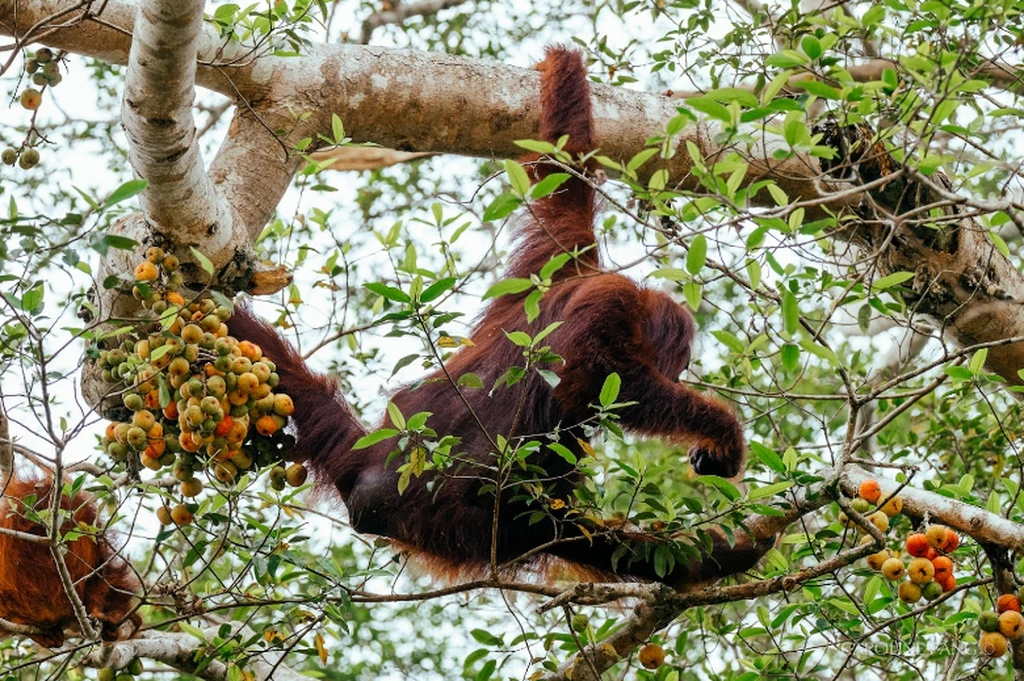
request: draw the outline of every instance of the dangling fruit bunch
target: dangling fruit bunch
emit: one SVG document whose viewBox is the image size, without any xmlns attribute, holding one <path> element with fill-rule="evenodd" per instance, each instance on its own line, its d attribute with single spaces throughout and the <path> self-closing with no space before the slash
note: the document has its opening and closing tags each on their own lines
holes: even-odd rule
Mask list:
<svg viewBox="0 0 1024 681">
<path fill-rule="evenodd" d="M 1024 617 L 1021 613 L 1021 602 L 1017 596 L 1012 594 L 1003 594 L 996 600 L 996 612 L 982 612 L 979 617 L 979 625 L 982 631 L 979 641 L 980 650 L 985 655 L 991 657 L 1000 657 L 1007 652 L 1010 640 L 1020 639 L 1024 634 Z"/>
<path fill-rule="evenodd" d="M 46 87 L 56 87 L 62 80 L 59 58 L 52 50 L 44 47 L 36 50 L 32 57 L 26 59 L 24 67 L 25 71 L 31 78 L 33 84 L 45 90 Z M 35 147 L 27 146 L 28 140 L 20 149 L 9 147 L 0 152 L 0 163 L 13 166 L 16 162 L 23 169 L 27 170 L 37 165 L 40 160 L 40 153 Z M 43 97 L 41 90 L 32 87 L 28 87 L 20 93 L 19 100 L 22 107 L 30 111 L 36 111 L 42 105 Z"/>
<path fill-rule="evenodd" d="M 881 498 L 881 490 L 876 480 L 866 480 L 859 486 L 858 497 L 852 500 L 850 505 L 853 510 L 865 515 L 868 521 L 884 534 L 888 531 L 891 519 L 900 514 L 902 510 L 902 499 L 898 496 L 891 497 L 880 507 L 876 506 Z M 854 523 L 846 514 L 841 512 L 839 516 L 840 523 L 847 527 L 853 527 Z M 856 525 L 859 531 L 866 533 L 866 529 Z"/>
<path fill-rule="evenodd" d="M 203 492 L 203 482 L 195 474 L 204 471 L 221 483 L 231 484 L 241 472 L 273 465 L 269 478 L 271 486 L 281 491 L 286 484 L 303 485 L 307 473 L 301 464 L 283 465 L 295 442 L 283 429 L 295 408 L 289 395 L 273 392 L 278 382 L 275 365 L 256 344 L 229 336 L 226 322 L 233 312 L 229 301 L 218 302 L 204 295 L 187 302 L 181 293 L 183 282 L 177 257 L 153 246 L 134 270 L 133 294 L 152 315 L 116 347 L 99 351 L 99 364 L 105 381 L 128 385 L 121 398 L 131 417 L 109 424 L 102 442 L 105 451 L 118 463 L 134 455 L 144 467 L 157 471 L 171 466 L 183 497 L 192 498 Z M 160 520 L 184 525 L 191 521 L 190 508 L 161 509 Z"/>
</svg>

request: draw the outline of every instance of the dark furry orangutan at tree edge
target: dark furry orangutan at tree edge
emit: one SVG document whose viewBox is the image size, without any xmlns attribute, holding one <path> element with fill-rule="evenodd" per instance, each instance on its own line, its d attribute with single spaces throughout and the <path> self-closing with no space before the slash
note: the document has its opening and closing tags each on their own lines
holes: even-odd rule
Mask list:
<svg viewBox="0 0 1024 681">
<path fill-rule="evenodd" d="M 53 480 L 48 477 L 38 480 L 15 478 L 0 487 L 0 618 L 13 623 L 33 627 L 39 631 L 27 635 L 38 643 L 49 648 L 59 647 L 65 640 L 64 629 L 76 626 L 78 621 L 47 538 L 46 510 L 50 508 Z M 96 501 L 89 494 L 79 491 L 72 496 L 62 494 L 59 506 L 69 514 L 59 530 L 65 535 L 73 530 L 83 533 L 67 542 L 63 558 L 68 578 L 88 617 L 97 621 L 102 639 L 112 641 L 133 636 L 142 623 L 137 611 L 141 584 L 129 565 L 117 555 L 104 533 L 90 534 L 88 529 L 97 527 Z"/>
<path fill-rule="evenodd" d="M 528 278 L 562 253 L 573 257 L 552 275 L 537 318 L 529 323 L 524 310 L 526 291 L 494 299 L 470 335 L 474 345 L 460 349 L 440 370 L 394 395 L 392 401 L 404 415 L 432 411 L 426 425 L 440 435 L 455 435 L 461 440 L 452 451 L 457 465 L 412 478 L 400 494 L 398 466 L 407 459 L 395 455 L 395 436 L 359 450 L 352 447 L 367 432 L 340 395 L 334 380 L 310 371 L 292 347 L 242 305 L 229 323 L 232 335 L 258 343 L 277 366 L 279 389 L 294 397 L 299 454 L 312 466 L 321 483 L 334 484 L 347 506 L 354 530 L 387 537 L 423 556 L 438 572 L 467 573 L 495 564 L 532 564 L 551 555 L 580 566 L 578 573 L 591 578 L 654 579 L 682 588 L 750 569 L 773 542 L 753 543 L 741 532 L 732 546 L 721 531 L 711 527 L 712 550 L 700 558 L 677 560 L 668 574 L 657 575 L 652 547 L 662 541 L 618 522 L 588 522 L 554 499 L 569 501 L 582 476 L 567 459 L 543 445 L 526 458 L 530 473 L 508 478 L 496 455 L 498 435 L 513 443 L 553 437 L 578 459 L 584 457 L 585 421 L 592 420 L 602 385 L 612 372 L 621 378 L 619 426 L 635 433 L 691 443 L 690 460 L 697 473 L 734 477 L 742 469 L 745 448 L 741 425 L 728 407 L 676 381 L 689 362 L 695 323 L 687 311 L 664 293 L 642 288 L 623 276 L 602 270 L 594 230 L 595 192 L 587 176 L 595 169 L 588 159 L 554 192 L 529 204 L 529 220 L 519 234 L 507 277 Z M 541 138 L 552 143 L 567 135 L 564 151 L 576 159 L 596 149 L 589 86 L 580 54 L 556 46 L 536 68 L 541 72 Z M 535 334 L 557 321 L 562 324 L 543 340 L 564 361 L 551 365 L 560 380 L 554 388 L 534 370 L 513 386 L 494 390 L 456 388 L 457 378 L 471 371 L 491 386 L 510 368 L 523 363 L 523 350 L 504 335 L 517 330 Z M 550 159 L 528 158 L 535 183 L 565 169 Z M 381 427 L 394 427 L 386 415 Z"/>
</svg>

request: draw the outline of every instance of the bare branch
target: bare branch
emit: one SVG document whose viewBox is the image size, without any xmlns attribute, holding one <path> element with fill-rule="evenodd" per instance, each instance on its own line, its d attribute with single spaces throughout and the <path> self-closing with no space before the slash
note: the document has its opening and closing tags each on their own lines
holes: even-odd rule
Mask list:
<svg viewBox="0 0 1024 681">
<path fill-rule="evenodd" d="M 467 0 L 423 0 L 419 2 L 407 3 L 409 2 L 396 3 L 394 8 L 387 11 L 376 12 L 368 17 L 364 22 L 361 29 L 360 42 L 367 45 L 370 41 L 374 30 L 382 26 L 390 24 L 400 24 L 410 17 L 435 14 L 440 11 L 464 4 Z"/>
</svg>

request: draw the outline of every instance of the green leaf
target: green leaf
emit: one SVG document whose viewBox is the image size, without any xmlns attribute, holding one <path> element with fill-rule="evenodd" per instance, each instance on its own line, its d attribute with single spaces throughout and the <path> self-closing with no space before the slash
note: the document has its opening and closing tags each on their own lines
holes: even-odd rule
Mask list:
<svg viewBox="0 0 1024 681">
<path fill-rule="evenodd" d="M 749 260 L 746 267 L 751 289 L 757 289 L 761 281 L 762 273 L 762 269 L 760 263 L 755 260 Z"/>
<path fill-rule="evenodd" d="M 694 237 L 687 254 L 686 263 L 686 268 L 689 273 L 693 275 L 697 275 L 704 265 L 707 259 L 707 242 L 706 238 L 703 234 L 699 234 Z"/>
<path fill-rule="evenodd" d="M 776 495 L 792 487 L 795 483 L 791 481 L 784 481 L 767 485 L 750 490 L 748 497 L 750 501 Z"/>
<path fill-rule="evenodd" d="M 484 222 L 499 220 L 504 218 L 516 210 L 522 204 L 522 199 L 514 194 L 508 193 L 503 193 L 494 200 L 485 210 L 482 218 Z"/>
<path fill-rule="evenodd" d="M 809 63 L 807 56 L 794 50 L 787 49 L 775 54 L 769 56 L 765 62 L 767 66 L 786 69 L 803 66 Z"/>
<path fill-rule="evenodd" d="M 128 199 L 137 195 L 146 189 L 148 182 L 142 179 L 134 179 L 124 183 L 116 189 L 106 198 L 100 209 L 106 209 L 120 202 Z"/>
<path fill-rule="evenodd" d="M 537 373 L 541 376 L 550 387 L 555 388 L 560 384 L 561 378 L 553 371 L 545 369 L 537 369 Z"/>
<path fill-rule="evenodd" d="M 649 276 L 656 278 L 661 278 L 673 281 L 687 281 L 691 279 L 691 276 L 685 271 L 681 269 L 668 267 L 670 268 L 661 268 L 654 271 Z"/>
<path fill-rule="evenodd" d="M 532 152 L 543 154 L 554 154 L 557 150 L 554 144 L 545 141 L 531 140 L 518 140 L 513 142 L 515 145 Z"/>
<path fill-rule="evenodd" d="M 969 363 L 970 370 L 975 374 L 981 373 L 986 362 L 988 353 L 989 352 L 988 348 L 982 348 L 973 355 Z"/>
<path fill-rule="evenodd" d="M 433 301 L 446 291 L 453 287 L 458 279 L 454 277 L 438 280 L 425 289 L 420 296 L 420 302 L 427 303 Z"/>
<path fill-rule="evenodd" d="M 391 401 L 388 401 L 386 409 L 387 413 L 393 425 L 400 430 L 406 429 L 406 421 L 399 407 Z"/>
<path fill-rule="evenodd" d="M 913 272 L 899 271 L 880 278 L 872 282 L 871 287 L 872 291 L 881 291 L 892 287 L 914 278 L 915 274 Z"/>
<path fill-rule="evenodd" d="M 796 297 L 789 289 L 783 289 L 782 298 L 782 310 L 784 321 L 784 327 L 787 333 L 794 334 L 800 327 L 799 314 L 799 310 Z"/>
<path fill-rule="evenodd" d="M 507 338 L 516 345 L 520 347 L 529 347 L 532 343 L 532 338 L 524 332 L 520 331 L 514 331 L 510 332 L 504 332 Z"/>
<path fill-rule="evenodd" d="M 530 193 L 530 197 L 534 199 L 539 199 L 550 195 L 572 176 L 567 173 L 552 173 L 534 185 Z"/>
<path fill-rule="evenodd" d="M 599 395 L 599 401 L 602 407 L 607 407 L 614 403 L 619 394 L 621 385 L 621 379 L 617 373 L 612 372 L 605 380 Z"/>
<path fill-rule="evenodd" d="M 744 353 L 745 347 L 743 343 L 733 334 L 725 330 L 717 330 L 712 331 L 712 335 L 732 351 L 740 354 Z"/>
<path fill-rule="evenodd" d="M 801 40 L 800 46 L 802 51 L 812 60 L 817 60 L 822 54 L 822 48 L 821 44 L 817 38 L 811 35 L 805 35 Z"/>
<path fill-rule="evenodd" d="M 634 171 L 642 165 L 649 159 L 657 154 L 659 150 L 655 148 L 648 148 L 650 149 L 645 149 L 639 152 L 628 162 L 626 167 L 627 171 Z"/>
<path fill-rule="evenodd" d="M 563 323 L 561 320 L 550 324 L 537 334 L 535 336 L 533 341 L 536 346 L 538 344 L 551 333 L 559 328 Z"/>
<path fill-rule="evenodd" d="M 31 314 L 41 310 L 44 296 L 44 289 L 41 282 L 26 291 L 21 301 L 20 306 L 22 310 Z"/>
<path fill-rule="evenodd" d="M 389 300 L 402 303 L 407 303 L 412 301 L 411 297 L 406 293 L 399 289 L 380 282 L 373 282 L 363 285 L 369 290 Z"/>
<path fill-rule="evenodd" d="M 699 309 L 702 298 L 702 287 L 699 283 L 692 281 L 688 281 L 683 286 L 683 292 L 688 304 L 695 312 Z"/>
<path fill-rule="evenodd" d="M 771 469 L 778 473 L 783 474 L 786 472 L 786 467 L 782 459 L 773 450 L 758 442 L 752 441 L 750 444 L 750 449 L 757 457 L 761 461 Z"/>
<path fill-rule="evenodd" d="M 732 123 L 732 116 L 727 107 L 716 101 L 706 96 L 686 100 L 687 105 L 711 117 L 727 123 Z"/>
<path fill-rule="evenodd" d="M 766 187 L 769 193 L 778 206 L 783 206 L 788 205 L 789 199 L 785 191 L 773 182 L 766 185 Z"/>
<path fill-rule="evenodd" d="M 797 344 L 787 343 L 781 347 L 781 358 L 783 366 L 786 371 L 793 372 L 799 368 L 800 356 L 800 348 Z"/>
<path fill-rule="evenodd" d="M 701 483 L 715 487 L 731 502 L 738 500 L 741 496 L 739 490 L 729 481 L 718 476 L 706 475 L 704 476 L 697 476 L 695 479 Z"/>
<path fill-rule="evenodd" d="M 503 639 L 490 633 L 482 629 L 473 629 L 470 633 L 473 638 L 478 642 L 484 645 L 495 646 L 503 646 Z"/>
<path fill-rule="evenodd" d="M 341 118 L 336 114 L 332 113 L 332 127 L 333 141 L 335 144 L 339 144 L 345 139 L 345 132 Z"/>
<path fill-rule="evenodd" d="M 560 443 L 554 442 L 547 445 L 548 448 L 553 451 L 571 465 L 575 466 L 577 462 L 577 457 L 572 451 Z"/>
<path fill-rule="evenodd" d="M 528 294 L 524 301 L 524 310 L 526 317 L 528 323 L 532 323 L 540 314 L 540 301 L 543 295 L 542 291 L 538 289 Z"/>
<path fill-rule="evenodd" d="M 572 256 L 568 253 L 561 253 L 554 256 L 541 268 L 539 275 L 542 280 L 548 280 L 570 260 Z"/>
<path fill-rule="evenodd" d="M 507 159 L 504 164 L 508 176 L 514 192 L 520 196 L 526 196 L 530 190 L 530 183 L 529 178 L 524 168 L 520 164 L 513 160 Z"/>
<path fill-rule="evenodd" d="M 366 435 L 359 439 L 352 447 L 355 450 L 366 448 L 384 440 L 391 438 L 399 434 L 399 430 L 392 428 L 383 428 Z"/>
<path fill-rule="evenodd" d="M 474 373 L 468 372 L 459 376 L 457 383 L 460 387 L 463 387 L 479 389 L 485 387 L 479 376 Z"/>
<path fill-rule="evenodd" d="M 208 275 L 213 276 L 215 271 L 214 265 L 204 254 L 194 247 L 190 246 L 191 252 L 201 267 Z"/>
<path fill-rule="evenodd" d="M 533 282 L 529 279 L 517 278 L 509 278 L 498 282 L 491 286 L 483 295 L 484 300 L 495 297 L 499 297 L 503 295 L 519 293 L 528 290 L 534 286 Z"/>
</svg>

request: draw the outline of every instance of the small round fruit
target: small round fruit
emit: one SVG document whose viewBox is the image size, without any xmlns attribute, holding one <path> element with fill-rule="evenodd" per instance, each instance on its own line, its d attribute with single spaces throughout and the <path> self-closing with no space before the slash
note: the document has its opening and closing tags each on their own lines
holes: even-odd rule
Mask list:
<svg viewBox="0 0 1024 681">
<path fill-rule="evenodd" d="M 232 482 L 235 478 L 237 474 L 237 467 L 229 461 L 218 461 L 214 466 L 213 471 L 214 475 L 218 481 L 226 484 Z"/>
<path fill-rule="evenodd" d="M 643 667 L 647 669 L 656 669 L 664 663 L 665 659 L 665 652 L 663 648 L 656 644 L 647 644 L 641 648 L 638 654 L 638 659 Z"/>
<path fill-rule="evenodd" d="M 264 436 L 272 436 L 278 429 L 277 424 L 271 416 L 265 415 L 256 420 L 255 425 L 257 432 Z"/>
<path fill-rule="evenodd" d="M 942 585 L 935 581 L 931 581 L 922 586 L 922 592 L 925 598 L 930 601 L 934 600 L 940 597 L 944 592 Z"/>
<path fill-rule="evenodd" d="M 946 540 L 940 548 L 940 550 L 947 554 L 953 552 L 958 548 L 960 540 L 958 535 L 955 531 L 947 529 L 947 533 Z"/>
<path fill-rule="evenodd" d="M 979 638 L 979 647 L 983 655 L 991 657 L 1000 657 L 1006 653 L 1008 648 L 1008 642 L 1005 636 L 998 632 L 986 632 Z"/>
<path fill-rule="evenodd" d="M 34 110 L 38 109 L 42 102 L 42 96 L 40 92 L 33 88 L 27 88 L 20 94 L 20 103 L 22 107 L 28 110 Z"/>
<path fill-rule="evenodd" d="M 903 576 L 905 571 L 905 567 L 901 559 L 893 557 L 886 560 L 882 566 L 882 574 L 888 579 L 892 581 L 900 580 Z"/>
<path fill-rule="evenodd" d="M 858 492 L 860 498 L 864 499 L 873 504 L 877 502 L 881 495 L 881 490 L 878 482 L 872 479 L 869 479 L 862 482 L 859 487 Z"/>
<path fill-rule="evenodd" d="M 30 58 L 25 61 L 24 67 L 27 74 L 33 74 L 40 69 L 40 63 L 35 58 Z"/>
<path fill-rule="evenodd" d="M 928 543 L 932 548 L 939 549 L 944 545 L 947 539 L 948 529 L 942 525 L 930 525 L 925 534 Z"/>
<path fill-rule="evenodd" d="M 868 516 L 868 520 L 881 532 L 884 533 L 888 531 L 889 527 L 889 517 L 881 511 L 878 511 Z"/>
<path fill-rule="evenodd" d="M 300 463 L 292 463 L 286 470 L 286 480 L 289 485 L 293 487 L 299 487 L 303 485 L 307 479 L 308 473 L 304 465 Z"/>
<path fill-rule="evenodd" d="M 130 661 L 125 670 L 130 674 L 137 676 L 143 673 L 144 669 L 142 661 L 140 658 L 136 657 Z"/>
<path fill-rule="evenodd" d="M 952 575 L 953 569 L 953 565 L 952 560 L 944 556 L 939 556 L 931 561 L 934 568 L 934 580 L 941 582 L 948 576 Z"/>
<path fill-rule="evenodd" d="M 884 549 L 876 553 L 867 556 L 866 561 L 868 565 L 872 570 L 881 571 L 882 567 L 886 560 L 894 556 L 886 549 Z"/>
<path fill-rule="evenodd" d="M 202 493 L 203 487 L 202 479 L 194 478 L 190 480 L 182 482 L 180 488 L 181 494 L 186 497 L 194 497 Z"/>
<path fill-rule="evenodd" d="M 146 447 L 148 443 L 147 432 L 140 427 L 132 426 L 128 428 L 127 437 L 127 443 L 135 449 L 140 451 Z"/>
<path fill-rule="evenodd" d="M 908 604 L 912 604 L 918 602 L 922 596 L 922 587 L 915 583 L 910 581 L 905 581 L 900 583 L 898 590 L 898 596 L 900 600 Z"/>
<path fill-rule="evenodd" d="M 951 574 L 936 582 L 941 585 L 944 592 L 948 592 L 952 591 L 956 588 L 957 584 L 957 580 L 955 575 Z"/>
<path fill-rule="evenodd" d="M 902 498 L 898 496 L 893 496 L 882 506 L 881 510 L 890 518 L 894 517 L 902 512 L 903 504 Z"/>
<path fill-rule="evenodd" d="M 143 261 L 137 265 L 134 271 L 134 276 L 136 280 L 145 282 L 157 280 L 159 273 L 157 267 L 152 263 L 148 261 Z"/>
<path fill-rule="evenodd" d="M 185 526 L 191 524 L 194 517 L 192 512 L 183 504 L 178 504 L 171 512 L 171 516 L 175 524 L 179 526 Z"/>
<path fill-rule="evenodd" d="M 156 424 L 155 416 L 148 409 L 141 409 L 133 414 L 132 425 L 141 428 L 148 433 L 153 429 Z"/>
<path fill-rule="evenodd" d="M 274 413 L 283 416 L 291 416 L 294 412 L 294 406 L 292 398 L 286 394 L 278 394 L 274 396 Z"/>
<path fill-rule="evenodd" d="M 859 513 L 864 514 L 871 510 L 872 504 L 866 500 L 859 497 L 851 501 L 851 508 Z"/>
<path fill-rule="evenodd" d="M 143 397 L 137 393 L 126 393 L 122 399 L 125 406 L 126 407 L 134 412 L 142 410 L 145 406 L 145 402 Z"/>
<path fill-rule="evenodd" d="M 918 584 L 922 585 L 933 581 L 935 572 L 932 562 L 925 558 L 915 558 L 907 565 L 907 572 L 910 580 Z"/>
<path fill-rule="evenodd" d="M 185 343 L 193 344 L 198 343 L 201 341 L 203 334 L 202 330 L 198 325 L 189 323 L 182 328 L 180 336 Z"/>
<path fill-rule="evenodd" d="M 39 64 L 45 64 L 53 60 L 54 56 L 53 51 L 48 48 L 44 47 L 36 50 L 34 57 Z"/>
<path fill-rule="evenodd" d="M 589 618 L 586 614 L 580 613 L 575 613 L 570 620 L 570 626 L 573 631 L 579 633 L 585 631 L 589 624 Z"/>
<path fill-rule="evenodd" d="M 1013 610 L 1009 610 L 999 615 L 999 630 L 1007 639 L 1014 640 L 1020 638 L 1024 633 L 1024 615 Z"/>
<path fill-rule="evenodd" d="M 39 163 L 40 157 L 39 151 L 33 148 L 27 148 L 18 159 L 19 167 L 26 170 L 36 166 Z"/>
<path fill-rule="evenodd" d="M 1007 611 L 1011 611 L 1022 612 L 1021 603 L 1017 596 L 1012 594 L 1003 594 L 997 599 L 996 606 L 997 612 L 1001 614 Z"/>
<path fill-rule="evenodd" d="M 98 681 L 115 681 L 117 674 L 116 668 L 108 667 L 104 667 L 99 669 L 97 677 Z"/>
<path fill-rule="evenodd" d="M 169 525 L 174 522 L 172 517 L 171 510 L 166 506 L 160 506 L 156 512 L 157 520 L 163 525 Z"/>
<path fill-rule="evenodd" d="M 272 488 L 278 491 L 282 491 L 286 485 L 286 469 L 282 466 L 278 465 L 271 469 L 268 476 Z"/>
<path fill-rule="evenodd" d="M 998 631 L 1000 627 L 1000 616 L 996 613 L 992 611 L 987 611 L 980 614 L 978 619 L 980 629 L 984 632 L 991 632 Z"/>
<path fill-rule="evenodd" d="M 906 549 L 908 554 L 915 557 L 925 557 L 929 548 L 929 544 L 925 535 L 920 533 L 914 533 L 907 538 L 906 545 Z"/>
<path fill-rule="evenodd" d="M 893 554 L 889 552 L 889 549 L 883 549 L 877 553 L 873 553 L 867 557 L 867 566 L 877 572 L 882 572 L 882 566 L 885 565 L 886 561 L 893 557 Z"/>
<path fill-rule="evenodd" d="M 18 161 L 18 153 L 16 149 L 10 148 L 6 148 L 0 154 L 0 161 L 6 165 L 12 166 Z"/>
</svg>

